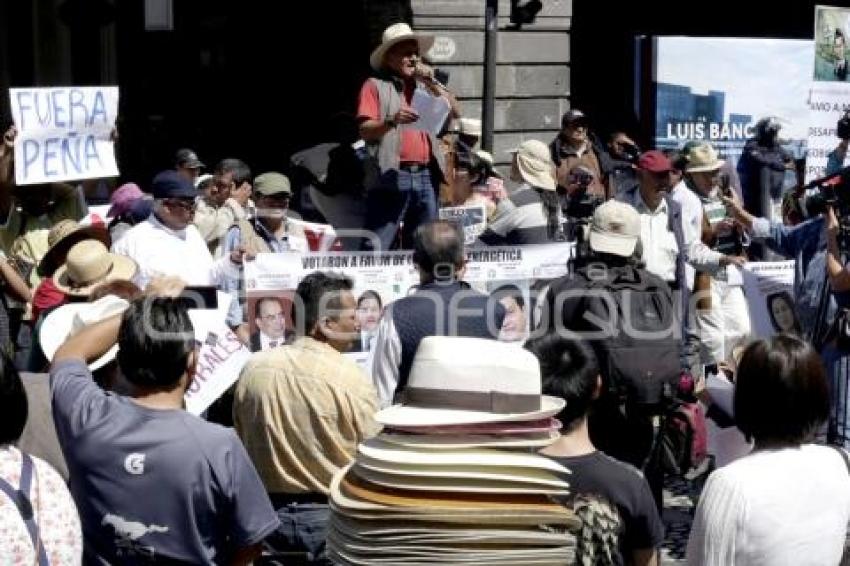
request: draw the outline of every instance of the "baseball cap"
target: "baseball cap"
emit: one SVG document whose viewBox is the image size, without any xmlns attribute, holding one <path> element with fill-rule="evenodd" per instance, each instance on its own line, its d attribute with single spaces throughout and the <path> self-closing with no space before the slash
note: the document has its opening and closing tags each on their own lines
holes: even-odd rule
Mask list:
<svg viewBox="0 0 850 566">
<path fill-rule="evenodd" d="M 190 181 L 175 171 L 173 170 L 166 170 L 156 175 L 151 184 L 151 193 L 155 199 L 174 198 L 195 198 L 198 193 L 196 189 Z"/>
<path fill-rule="evenodd" d="M 561 124 L 562 122 L 562 127 L 569 125 L 584 123 L 585 125 L 587 122 L 587 118 L 585 114 L 580 110 L 576 109 L 569 109 L 562 117 Z"/>
<path fill-rule="evenodd" d="M 274 172 L 269 172 L 259 175 L 254 179 L 253 190 L 260 195 L 269 196 L 284 193 L 288 195 L 292 193 L 289 179 L 285 175 Z"/>
<path fill-rule="evenodd" d="M 193 169 L 201 168 L 205 167 L 204 163 L 200 161 L 197 155 L 193 150 L 186 148 L 182 148 L 176 152 L 174 161 L 176 166 Z"/>
<path fill-rule="evenodd" d="M 638 168 L 644 170 L 655 173 L 662 173 L 670 171 L 673 169 L 673 165 L 667 156 L 660 151 L 656 150 L 650 150 L 641 154 L 638 160 Z"/>
<path fill-rule="evenodd" d="M 607 253 L 628 258 L 633 254 L 640 235 L 640 217 L 637 211 L 630 205 L 617 201 L 611 200 L 597 207 L 592 219 L 589 240 L 590 248 L 597 253 Z"/>
</svg>

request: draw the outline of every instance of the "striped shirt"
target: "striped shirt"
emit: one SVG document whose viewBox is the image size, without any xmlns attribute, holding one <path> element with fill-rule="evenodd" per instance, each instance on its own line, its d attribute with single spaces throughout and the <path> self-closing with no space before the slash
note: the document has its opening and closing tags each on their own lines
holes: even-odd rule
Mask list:
<svg viewBox="0 0 850 566">
<path fill-rule="evenodd" d="M 548 235 L 547 226 L 547 219 L 540 194 L 534 188 L 527 184 L 523 184 L 514 192 L 507 201 L 501 201 L 497 209 L 495 218 L 489 223 L 485 232 L 481 237 L 481 241 L 489 245 L 518 245 L 547 243 L 551 241 Z"/>
</svg>

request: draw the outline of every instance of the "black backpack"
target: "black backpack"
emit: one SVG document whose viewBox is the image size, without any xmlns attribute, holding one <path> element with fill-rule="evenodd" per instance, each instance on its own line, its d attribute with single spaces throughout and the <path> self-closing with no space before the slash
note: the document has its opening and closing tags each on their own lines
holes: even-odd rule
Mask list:
<svg viewBox="0 0 850 566">
<path fill-rule="evenodd" d="M 682 370 L 681 350 L 682 346 L 681 327 L 676 311 L 673 292 L 664 281 L 644 270 L 630 266 L 601 269 L 590 265 L 576 273 L 586 279 L 585 292 L 581 307 L 576 313 L 583 321 L 580 328 L 601 334 L 589 339 L 597 357 L 604 382 L 608 389 L 628 403 L 642 406 L 663 408 L 663 402 L 676 387 Z"/>
</svg>

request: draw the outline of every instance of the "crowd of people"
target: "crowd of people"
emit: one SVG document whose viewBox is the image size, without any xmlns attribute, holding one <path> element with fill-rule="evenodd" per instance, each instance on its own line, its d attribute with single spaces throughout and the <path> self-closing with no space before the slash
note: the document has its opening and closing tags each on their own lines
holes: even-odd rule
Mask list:
<svg viewBox="0 0 850 566">
<path fill-rule="evenodd" d="M 355 247 L 372 252 L 410 248 L 420 283 L 392 303 L 375 290 L 359 289 L 346 273 L 316 271 L 302 278 L 290 302 L 267 296 L 248 305 L 243 267 L 260 253 L 309 252 L 313 247 L 301 221 L 304 192 L 279 171 L 254 175 L 244 160 L 224 158 L 210 172 L 192 149 L 177 150 L 173 164 L 148 183 L 126 183 L 112 190 L 105 218 L 89 212 L 87 197 L 95 183 L 15 186 L 15 127 L 8 129 L 0 147 L 0 412 L 0 559 L 13 564 L 328 564 L 346 560 L 339 531 L 332 553 L 326 543 L 341 479 L 371 458 L 360 447 L 380 433 L 390 410 L 477 412 L 500 417 L 466 422 L 462 442 L 496 444 L 484 423 L 522 421 L 527 429 L 513 440 L 564 468 L 569 494 L 555 497 L 581 523 L 566 534 L 580 564 L 658 564 L 664 529 L 660 515 L 670 414 L 686 404 L 708 427 L 708 475 L 687 549 L 691 564 L 839 564 L 850 520 L 850 351 L 846 329 L 850 290 L 840 210 L 801 216 L 802 180 L 785 192 L 785 177 L 800 168 L 780 146 L 776 121 L 762 120 L 736 169 L 708 142 L 690 142 L 675 150 L 640 151 L 627 132 L 613 132 L 603 144 L 579 109 L 568 110 L 552 143 L 528 139 L 511 152 L 509 171 L 499 171 L 491 154 L 479 148 L 480 122 L 465 116 L 453 94 L 422 59 L 434 39 L 397 23 L 387 29 L 369 61 L 376 75 L 364 83 L 355 108 L 361 140 L 350 149 L 365 215 Z M 184 395 L 195 377 L 199 351 L 184 295 L 187 287 L 212 287 L 233 296 L 225 322 L 253 353 L 230 392 L 199 418 L 184 411 Z M 577 252 L 566 276 L 541 283 L 534 294 L 504 283 L 484 293 L 464 282 L 467 250 L 475 246 L 549 244 L 574 243 Z M 459 362 L 419 348 L 431 336 L 470 346 L 464 365 L 490 367 L 492 347 L 532 362 L 538 391 L 514 393 L 500 384 L 479 383 L 481 391 L 460 391 L 439 369 Z M 796 259 L 794 292 L 773 295 L 768 310 L 778 335 L 755 337 L 740 270 L 749 261 L 776 257 Z M 487 227 L 472 244 L 457 223 L 439 219 L 440 206 L 484 205 Z M 414 100 L 422 92 L 445 101 L 448 115 L 440 132 L 420 130 Z M 522 415 L 541 415 L 541 395 L 559 401 L 532 442 Z M 606 516 L 576 510 L 591 497 L 606 501 Z M 427 420 L 407 424 L 421 434 L 446 434 Z M 423 545 L 419 563 L 442 563 L 437 549 Z M 384 497 L 403 497 L 411 491 L 372 484 Z M 429 373 L 427 389 L 409 381 Z M 347 354 L 367 353 L 364 367 Z M 422 475 L 413 463 L 402 474 Z"/>
</svg>

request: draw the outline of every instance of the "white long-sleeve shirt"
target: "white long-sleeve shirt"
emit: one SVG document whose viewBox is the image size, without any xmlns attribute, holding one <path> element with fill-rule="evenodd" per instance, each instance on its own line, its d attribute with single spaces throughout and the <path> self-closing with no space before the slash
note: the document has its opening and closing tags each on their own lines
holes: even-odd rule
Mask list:
<svg viewBox="0 0 850 566">
<path fill-rule="evenodd" d="M 146 287 L 152 278 L 164 276 L 178 276 L 190 285 L 210 285 L 219 286 L 228 270 L 239 269 L 230 260 L 229 256 L 214 260 L 204 240 L 195 226 L 190 225 L 183 230 L 175 231 L 165 226 L 152 214 L 147 220 L 133 227 L 117 242 L 112 245 L 112 252 L 132 258 L 140 267 L 133 281 L 142 288 Z"/>
<path fill-rule="evenodd" d="M 720 262 L 723 255 L 704 244 L 702 240 L 703 214 L 703 206 L 699 197 L 687 187 L 684 181 L 680 181 L 669 193 L 669 197 L 680 205 L 683 235 L 687 262 L 685 268 L 688 288 L 693 290 L 695 271 L 707 272 L 713 274 L 718 272 L 721 268 Z"/>
</svg>

